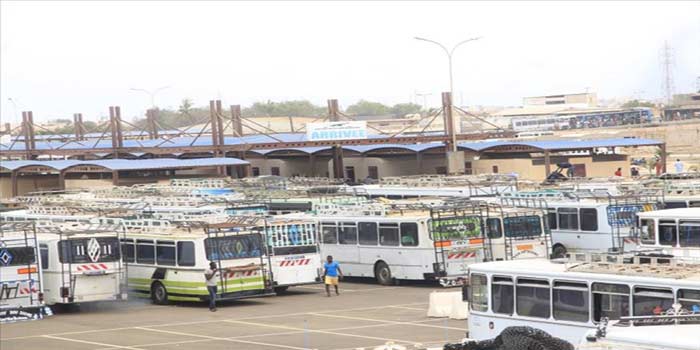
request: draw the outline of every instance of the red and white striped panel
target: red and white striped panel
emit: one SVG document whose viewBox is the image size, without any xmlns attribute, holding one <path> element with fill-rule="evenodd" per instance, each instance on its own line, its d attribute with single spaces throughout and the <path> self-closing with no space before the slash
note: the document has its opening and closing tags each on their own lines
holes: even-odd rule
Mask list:
<svg viewBox="0 0 700 350">
<path fill-rule="evenodd" d="M 447 257 L 449 259 L 447 260 L 463 259 L 472 258 L 476 257 L 476 252 L 450 252 Z"/>
<path fill-rule="evenodd" d="M 20 288 L 19 294 L 23 295 L 25 294 L 29 294 L 38 292 L 38 290 L 34 287 L 29 288 L 27 287 L 22 287 L 24 288 Z"/>
<path fill-rule="evenodd" d="M 299 259 L 295 260 L 286 260 L 280 261 L 280 265 L 278 266 L 285 266 L 283 267 L 290 266 L 298 266 L 307 265 L 310 263 L 311 259 Z"/>
<path fill-rule="evenodd" d="M 250 276 L 257 275 L 259 271 L 255 270 L 250 270 L 248 271 L 231 271 L 226 274 L 226 278 L 237 278 Z"/>
<path fill-rule="evenodd" d="M 108 270 L 109 268 L 106 264 L 100 263 L 96 264 L 87 264 L 77 265 L 77 271 L 93 271 Z"/>
<path fill-rule="evenodd" d="M 624 243 L 633 244 L 637 244 L 638 242 L 639 241 L 635 238 L 631 237 L 626 237 L 623 239 Z"/>
</svg>

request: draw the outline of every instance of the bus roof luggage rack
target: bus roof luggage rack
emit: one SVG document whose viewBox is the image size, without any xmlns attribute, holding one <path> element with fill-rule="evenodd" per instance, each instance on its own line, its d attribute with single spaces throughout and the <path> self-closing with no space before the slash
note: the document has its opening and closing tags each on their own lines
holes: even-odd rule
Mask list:
<svg viewBox="0 0 700 350">
<path fill-rule="evenodd" d="M 681 279 L 696 276 L 700 277 L 700 271 L 697 264 L 693 264 L 681 259 L 665 256 L 649 256 L 641 255 L 580 252 L 582 253 L 567 253 L 568 263 L 569 265 L 566 270 L 578 272 L 600 273 L 655 277 L 664 277 L 677 279 Z"/>
</svg>

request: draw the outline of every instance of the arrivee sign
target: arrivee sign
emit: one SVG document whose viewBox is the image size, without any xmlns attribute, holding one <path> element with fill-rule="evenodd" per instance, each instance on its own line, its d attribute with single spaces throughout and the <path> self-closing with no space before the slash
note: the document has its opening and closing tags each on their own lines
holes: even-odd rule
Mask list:
<svg viewBox="0 0 700 350">
<path fill-rule="evenodd" d="M 343 121 L 341 122 L 311 123 L 306 123 L 307 135 L 307 140 L 310 141 L 333 140 L 356 139 L 367 139 L 367 128 L 366 121 Z"/>
</svg>

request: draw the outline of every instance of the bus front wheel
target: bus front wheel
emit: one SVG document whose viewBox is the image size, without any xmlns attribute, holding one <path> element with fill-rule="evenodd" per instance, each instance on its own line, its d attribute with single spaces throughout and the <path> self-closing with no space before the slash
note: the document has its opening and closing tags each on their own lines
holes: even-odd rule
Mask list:
<svg viewBox="0 0 700 350">
<path fill-rule="evenodd" d="M 392 285 L 393 280 L 389 266 L 384 262 L 381 261 L 376 264 L 375 269 L 375 277 L 379 284 L 384 285 Z"/>
<path fill-rule="evenodd" d="M 152 301 L 156 304 L 160 305 L 164 305 L 168 303 L 168 298 L 167 291 L 163 285 L 163 284 L 159 282 L 155 282 L 152 286 L 151 291 Z"/>
</svg>

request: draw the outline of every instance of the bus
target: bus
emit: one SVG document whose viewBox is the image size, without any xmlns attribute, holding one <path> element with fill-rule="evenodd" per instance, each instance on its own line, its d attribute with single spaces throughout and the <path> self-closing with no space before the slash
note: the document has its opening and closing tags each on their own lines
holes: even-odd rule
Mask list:
<svg viewBox="0 0 700 350">
<path fill-rule="evenodd" d="M 552 233 L 552 256 L 558 258 L 564 257 L 568 252 L 596 252 L 632 250 L 636 248 L 636 241 L 631 233 L 631 229 L 635 223 L 635 215 L 640 212 L 653 210 L 657 208 L 658 202 L 657 198 L 650 198 L 615 196 L 607 196 L 601 197 L 594 193 L 589 197 L 570 196 L 567 192 L 559 192 L 556 196 L 545 198 L 530 198 L 528 193 L 519 193 L 500 198 L 505 205 L 541 208 L 543 206 L 547 207 L 548 225 Z"/>
<path fill-rule="evenodd" d="M 404 203 L 386 204 L 377 203 L 342 207 L 305 215 L 317 221 L 322 255 L 331 255 L 342 265 L 345 276 L 374 277 L 381 285 L 389 285 L 399 279 L 412 280 L 437 280 L 446 286 L 461 284 L 470 264 L 487 260 L 505 260 L 530 257 L 546 257 L 549 248 L 546 242 L 547 231 L 541 212 L 520 209 L 496 210 L 497 206 L 477 201 L 463 201 L 429 205 L 419 202 L 412 201 Z"/>
<path fill-rule="evenodd" d="M 209 297 L 204 278 L 204 271 L 209 268 L 209 262 L 215 262 L 221 271 L 231 269 L 236 271 L 221 273 L 218 283 L 217 300 L 228 300 L 263 296 L 271 294 L 271 279 L 268 268 L 269 264 L 264 257 L 264 240 L 260 231 L 250 227 L 222 224 L 208 224 L 201 227 L 180 227 L 173 225 L 155 225 L 150 223 L 141 225 L 131 225 L 126 231 L 125 237 L 121 239 L 121 248 L 123 252 L 123 260 L 128 268 L 128 288 L 132 295 L 151 299 L 153 303 L 162 305 L 174 301 L 208 301 Z"/>
<path fill-rule="evenodd" d="M 464 294 L 469 304 L 468 330 L 470 339 L 483 340 L 495 338 L 508 326 L 527 326 L 539 329 L 575 344 L 579 343 L 588 331 L 594 329 L 602 322 L 619 320 L 623 317 L 658 316 L 671 312 L 674 304 L 679 304 L 685 313 L 700 313 L 700 269 L 695 265 L 673 260 L 647 257 L 585 253 L 570 254 L 567 263 L 560 260 L 532 259 L 526 265 L 516 261 L 499 261 L 470 265 L 469 270 L 469 286 L 465 287 Z"/>
<path fill-rule="evenodd" d="M 689 259 L 700 262 L 700 208 L 677 208 L 644 212 L 637 214 L 638 219 L 635 229 L 635 236 L 638 242 L 638 249 L 641 251 L 654 251 L 664 254 L 668 254 L 678 258 Z"/>
<path fill-rule="evenodd" d="M 39 265 L 40 261 L 34 224 L 28 223 L 1 223 L 0 230 L 0 319 L 25 319 L 42 318 L 45 313 L 44 309 L 42 275 Z"/>
<path fill-rule="evenodd" d="M 276 293 L 280 294 L 284 292 L 290 287 L 295 286 L 321 283 L 322 269 L 322 259 L 316 233 L 316 222 L 308 219 L 298 219 L 279 217 L 264 218 L 262 223 L 267 244 L 266 254 L 269 258 L 272 274 L 273 286 Z"/>
<path fill-rule="evenodd" d="M 122 263 L 119 242 L 120 226 L 109 226 L 111 227 L 73 224 L 63 226 L 55 224 L 46 226 L 38 226 L 37 240 L 38 240 L 43 281 L 44 299 L 47 305 L 80 303 L 102 301 L 112 301 L 127 300 L 127 295 L 124 286 L 125 268 Z"/>
</svg>

